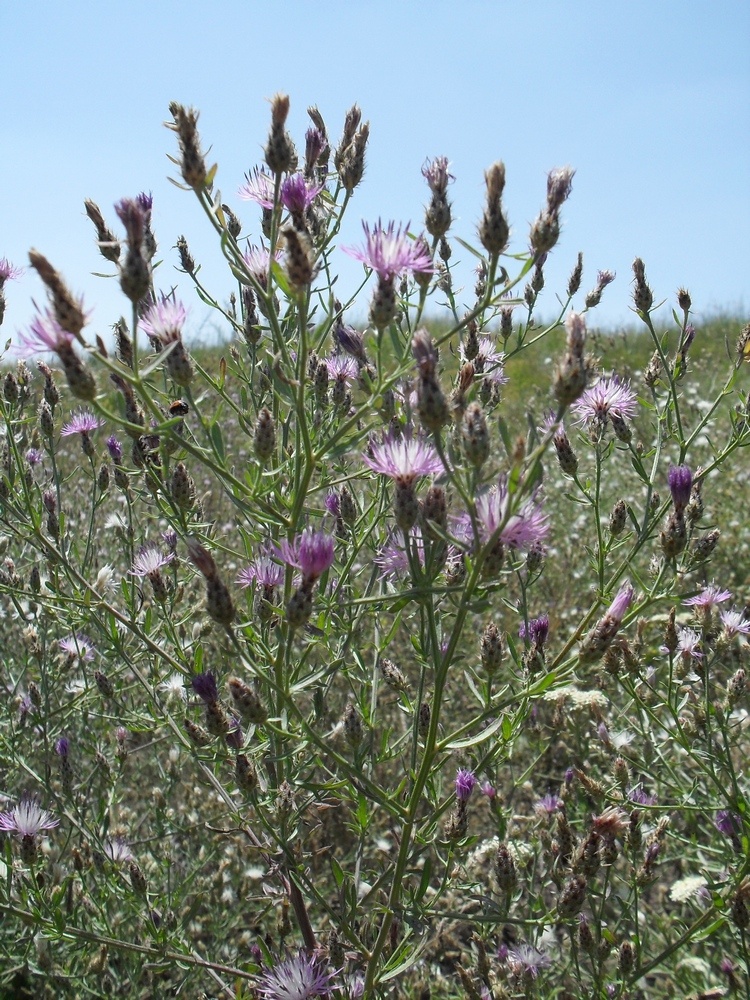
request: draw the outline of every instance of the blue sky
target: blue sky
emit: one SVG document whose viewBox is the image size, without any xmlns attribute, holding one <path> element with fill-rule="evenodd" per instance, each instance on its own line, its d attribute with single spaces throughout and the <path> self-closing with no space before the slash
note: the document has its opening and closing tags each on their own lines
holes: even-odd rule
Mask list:
<svg viewBox="0 0 750 1000">
<path fill-rule="evenodd" d="M 235 197 L 245 171 L 260 161 L 269 121 L 268 98 L 279 90 L 291 96 L 290 130 L 302 147 L 309 103 L 317 103 L 336 141 L 347 109 L 356 100 L 372 125 L 366 177 L 355 197 L 341 243 L 360 242 L 360 220 L 393 219 L 420 228 L 428 193 L 420 169 L 426 158 L 446 154 L 453 165 L 454 234 L 473 242 L 483 200 L 483 169 L 499 158 L 507 163 L 506 205 L 513 229 L 513 251 L 525 250 L 529 226 L 543 204 L 547 170 L 567 164 L 576 168 L 573 193 L 563 212 L 564 234 L 547 267 L 548 316 L 580 249 L 585 257 L 584 291 L 593 286 L 598 268 L 618 272 L 594 316 L 608 326 L 630 321 L 630 265 L 635 255 L 643 257 L 656 298 L 673 304 L 680 284 L 690 289 L 698 317 L 723 309 L 744 315 L 750 310 L 747 226 L 750 222 L 750 5 L 744 0 L 658 0 L 534 2 L 320 0 L 313 2 L 107 0 L 2 3 L 0 83 L 6 96 L 1 122 L 0 255 L 22 265 L 31 245 L 46 254 L 93 311 L 90 333 L 105 333 L 127 306 L 114 281 L 93 278 L 91 272 L 106 270 L 83 210 L 84 197 L 95 199 L 114 228 L 114 201 L 151 190 L 164 289 L 178 279 L 174 242 L 184 232 L 210 288 L 223 300 L 233 287 L 212 233 L 193 196 L 168 183 L 176 138 L 163 127 L 171 99 L 200 108 L 202 141 L 219 165 L 217 184 L 255 239 L 260 225 L 254 206 Z M 44 291 L 36 275 L 6 286 L 5 337 L 25 327 Z M 468 254 L 455 247 L 456 283 L 474 289 Z M 187 285 L 179 285 L 198 329 L 206 314 Z M 353 285 L 360 266 L 340 254 L 341 281 Z"/>
</svg>

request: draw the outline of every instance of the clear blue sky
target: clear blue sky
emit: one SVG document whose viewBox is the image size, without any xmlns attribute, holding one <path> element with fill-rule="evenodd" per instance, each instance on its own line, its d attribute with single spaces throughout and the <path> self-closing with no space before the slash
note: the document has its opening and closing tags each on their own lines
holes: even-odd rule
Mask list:
<svg viewBox="0 0 750 1000">
<path fill-rule="evenodd" d="M 115 285 L 90 274 L 107 269 L 93 242 L 93 230 L 83 211 L 83 198 L 94 198 L 115 227 L 114 201 L 151 190 L 165 289 L 177 279 L 175 239 L 184 232 L 216 296 L 224 299 L 232 287 L 212 234 L 193 196 L 168 183 L 176 137 L 162 126 L 171 99 L 200 108 L 201 133 L 219 167 L 217 183 L 254 237 L 260 228 L 255 206 L 235 197 L 245 171 L 260 161 L 269 119 L 268 97 L 281 90 L 292 97 L 291 131 L 302 147 L 309 103 L 317 103 L 337 141 L 346 109 L 356 100 L 371 124 L 367 174 L 355 197 L 343 243 L 360 241 L 359 220 L 393 219 L 419 228 L 428 193 L 420 171 L 425 158 L 445 153 L 453 166 L 454 233 L 472 241 L 483 203 L 483 170 L 497 158 L 507 163 L 506 202 L 517 252 L 527 246 L 528 227 L 543 203 L 548 169 L 568 164 L 576 168 L 573 193 L 563 213 L 565 232 L 547 268 L 548 289 L 562 291 L 578 250 L 584 251 L 586 291 L 601 267 L 618 272 L 595 315 L 608 325 L 629 321 L 631 259 L 642 256 L 657 300 L 673 300 L 680 284 L 690 289 L 698 316 L 722 309 L 748 313 L 750 198 L 750 4 L 745 0 L 570 0 L 558 2 L 335 0 L 277 2 L 169 0 L 47 0 L 0 4 L 0 84 L 6 96 L 0 123 L 0 255 L 22 265 L 32 245 L 47 255 L 94 312 L 90 332 L 105 333 L 127 305 Z M 4 337 L 25 326 L 44 291 L 34 272 L 8 286 Z M 466 252 L 456 247 L 453 258 L 467 260 L 457 278 L 470 300 L 473 284 Z M 185 285 L 193 324 L 199 326 L 205 311 Z M 340 254 L 342 281 L 352 283 L 359 266 Z"/>
</svg>

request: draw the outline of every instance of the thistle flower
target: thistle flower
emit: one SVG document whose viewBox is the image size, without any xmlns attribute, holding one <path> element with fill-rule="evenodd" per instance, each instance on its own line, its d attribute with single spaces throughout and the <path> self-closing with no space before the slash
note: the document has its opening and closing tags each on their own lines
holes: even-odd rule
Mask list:
<svg viewBox="0 0 750 1000">
<path fill-rule="evenodd" d="M 732 638 L 740 634 L 750 637 L 750 620 L 746 619 L 744 612 L 740 612 L 735 610 L 727 610 L 720 612 L 720 619 L 724 627 L 724 635 L 728 638 Z"/>
<path fill-rule="evenodd" d="M 519 627 L 518 634 L 520 638 L 527 639 L 532 645 L 543 646 L 547 639 L 549 631 L 549 619 L 548 615 L 543 615 L 537 618 L 528 620 L 528 624 L 523 621 Z"/>
<path fill-rule="evenodd" d="M 380 278 L 389 281 L 405 270 L 427 273 L 434 273 L 433 263 L 423 247 L 408 238 L 408 223 L 403 232 L 401 228 L 395 229 L 395 222 L 391 221 L 387 229 L 383 229 L 382 222 L 378 221 L 377 225 L 371 230 L 367 222 L 363 223 L 366 240 L 364 248 L 342 247 L 343 251 L 376 272 Z"/>
<path fill-rule="evenodd" d="M 701 611 L 709 612 L 717 605 L 731 598 L 732 593 L 726 590 L 722 591 L 719 587 L 712 584 L 702 590 L 699 594 L 687 599 L 683 601 L 683 605 L 695 607 L 696 612 Z"/>
<path fill-rule="evenodd" d="M 548 793 L 535 803 L 534 809 L 535 813 L 540 816 L 549 816 L 555 814 L 563 802 L 556 794 Z"/>
<path fill-rule="evenodd" d="M 61 428 L 61 436 L 71 436 L 76 434 L 80 434 L 87 437 L 92 432 L 104 425 L 104 421 L 97 418 L 91 411 L 81 410 L 66 424 Z"/>
<path fill-rule="evenodd" d="M 252 201 L 258 204 L 263 208 L 270 210 L 274 208 L 274 178 L 256 165 L 251 174 L 246 175 L 247 183 L 239 188 L 238 195 L 240 199 Z"/>
<path fill-rule="evenodd" d="M 306 528 L 292 543 L 284 539 L 278 547 L 274 546 L 274 552 L 284 563 L 300 570 L 305 581 L 313 583 L 332 565 L 335 557 L 335 541 L 333 537 L 325 532 L 317 532 L 310 528 Z"/>
<path fill-rule="evenodd" d="M 340 354 L 331 356 L 325 359 L 325 363 L 330 378 L 334 380 L 349 384 L 356 378 L 359 370 L 356 360 L 352 357 Z"/>
<path fill-rule="evenodd" d="M 91 639 L 83 633 L 79 633 L 70 635 L 58 641 L 59 648 L 71 659 L 76 658 L 81 662 L 90 662 L 95 658 L 96 652 L 95 647 Z"/>
<path fill-rule="evenodd" d="M 24 268 L 14 266 L 5 256 L 0 259 L 0 289 L 1 291 L 6 281 L 18 279 L 26 272 Z"/>
<path fill-rule="evenodd" d="M 255 584 L 271 588 L 280 586 L 284 579 L 284 569 L 266 553 L 257 557 L 245 568 L 238 573 L 236 580 L 238 586 L 246 588 Z"/>
<path fill-rule="evenodd" d="M 42 314 L 37 314 L 32 321 L 28 333 L 22 333 L 20 337 L 21 345 L 19 351 L 20 355 L 27 357 L 35 353 L 51 351 L 57 353 L 61 350 L 71 350 L 74 335 L 62 328 L 53 314 L 49 310 Z"/>
<path fill-rule="evenodd" d="M 693 478 L 692 472 L 689 467 L 685 465 L 677 466 L 673 466 L 669 469 L 668 476 L 668 482 L 674 508 L 677 513 L 682 513 L 690 500 Z"/>
<path fill-rule="evenodd" d="M 402 437 L 398 439 L 387 437 L 381 443 L 372 446 L 372 455 L 363 455 L 362 460 L 372 470 L 392 478 L 398 485 L 413 485 L 416 479 L 426 475 L 443 472 L 443 465 L 434 447 L 420 437 Z"/>
<path fill-rule="evenodd" d="M 53 817 L 51 813 L 41 807 L 35 798 L 24 796 L 10 811 L 0 814 L 0 829 L 17 834 L 22 838 L 35 837 L 44 830 L 51 829 L 59 825 L 59 820 Z"/>
<path fill-rule="evenodd" d="M 409 555 L 403 543 L 403 538 L 400 533 L 394 532 L 386 543 L 375 556 L 373 561 L 380 569 L 384 577 L 402 578 L 409 574 L 410 570 Z M 416 555 L 419 565 L 423 567 L 425 562 L 425 548 L 421 530 L 416 524 L 409 532 L 409 544 L 412 551 L 416 551 Z"/>
<path fill-rule="evenodd" d="M 607 612 L 591 629 L 582 643 L 579 652 L 582 662 L 594 662 L 602 657 L 612 643 L 622 623 L 623 618 L 632 603 L 635 592 L 633 587 L 629 584 L 624 584 L 613 600 Z"/>
<path fill-rule="evenodd" d="M 158 546 L 152 545 L 144 545 L 136 556 L 131 571 L 132 575 L 140 577 L 151 577 L 158 573 L 162 568 L 170 563 L 174 557 L 174 553 L 164 553 Z"/>
<path fill-rule="evenodd" d="M 533 980 L 537 978 L 540 970 L 550 966 L 552 960 L 546 954 L 530 944 L 523 943 L 510 949 L 507 954 L 507 962 L 516 976 L 523 977 L 528 977 Z"/>
<path fill-rule="evenodd" d="M 485 544 L 496 535 L 500 526 L 504 525 L 497 539 L 502 545 L 519 550 L 527 550 L 543 541 L 548 531 L 548 520 L 535 496 L 523 501 L 514 514 L 508 516 L 509 497 L 505 478 L 501 477 L 496 485 L 480 494 L 476 502 L 476 507 L 480 530 L 480 540 Z M 471 521 L 467 513 L 458 518 L 458 533 L 468 540 L 471 538 Z"/>
<path fill-rule="evenodd" d="M 474 772 L 468 769 L 462 768 L 458 770 L 455 781 L 455 792 L 457 800 L 461 803 L 467 802 L 477 782 Z"/>
<path fill-rule="evenodd" d="M 258 982 L 257 987 L 259 993 L 268 1000 L 308 1000 L 313 997 L 328 996 L 330 984 L 335 975 L 324 972 L 315 958 L 311 958 L 301 952 L 298 956 L 285 960 L 263 973 Z"/>
<path fill-rule="evenodd" d="M 169 298 L 163 298 L 150 307 L 140 321 L 140 326 L 150 339 L 156 341 L 163 347 L 173 342 L 180 341 L 182 336 L 182 332 L 187 316 L 187 312 L 182 302 Z"/>
<path fill-rule="evenodd" d="M 191 684 L 195 692 L 206 705 L 215 705 L 219 699 L 218 688 L 215 676 L 210 670 L 196 675 L 191 678 Z"/>
<path fill-rule="evenodd" d="M 103 846 L 103 853 L 106 859 L 116 865 L 133 860 L 133 855 L 128 842 L 123 836 L 115 836 L 106 840 Z"/>
<path fill-rule="evenodd" d="M 287 177 L 283 182 L 281 188 L 281 202 L 293 217 L 302 217 L 323 189 L 323 184 L 315 183 L 307 180 L 303 174 L 296 173 Z"/>
<path fill-rule="evenodd" d="M 577 413 L 579 422 L 589 424 L 593 423 L 606 424 L 610 410 L 623 419 L 630 419 L 635 411 L 637 403 L 637 398 L 628 383 L 623 382 L 615 375 L 611 378 L 605 378 L 591 388 L 584 391 L 580 397 L 572 403 L 572 410 Z"/>
<path fill-rule="evenodd" d="M 266 288 L 268 279 L 271 257 L 270 251 L 266 248 L 253 245 L 248 248 L 243 255 L 243 259 L 248 271 L 257 281 L 261 287 Z M 279 250 L 273 255 L 273 259 L 277 262 L 283 261 L 283 253 Z"/>
</svg>

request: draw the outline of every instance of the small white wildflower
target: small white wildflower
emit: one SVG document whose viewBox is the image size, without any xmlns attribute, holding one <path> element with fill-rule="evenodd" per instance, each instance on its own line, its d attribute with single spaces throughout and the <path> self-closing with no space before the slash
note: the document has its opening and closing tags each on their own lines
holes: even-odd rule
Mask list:
<svg viewBox="0 0 750 1000">
<path fill-rule="evenodd" d="M 701 892 L 706 886 L 706 880 L 701 876 L 687 876 L 673 883 L 668 894 L 674 902 L 685 902 L 701 894 Z"/>
</svg>

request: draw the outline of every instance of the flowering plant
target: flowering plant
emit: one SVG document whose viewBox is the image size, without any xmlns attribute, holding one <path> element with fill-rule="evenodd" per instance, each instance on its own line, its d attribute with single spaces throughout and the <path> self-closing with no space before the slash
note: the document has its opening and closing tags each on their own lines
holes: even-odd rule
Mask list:
<svg viewBox="0 0 750 1000">
<path fill-rule="evenodd" d="M 746 675 L 750 622 L 742 564 L 719 547 L 722 483 L 741 490 L 739 454 L 750 444 L 750 398 L 742 383 L 750 326 L 745 328 L 714 401 L 700 405 L 688 395 L 696 333 L 689 294 L 679 291 L 674 331 L 658 333 L 643 262 L 635 260 L 633 306 L 651 347 L 640 371 L 601 340 L 591 354 L 590 314 L 615 276 L 604 270 L 581 303 L 582 256 L 575 263 L 557 315 L 543 323 L 536 310 L 546 261 L 557 245 L 574 171 L 554 169 L 524 252 L 511 254 L 503 163 L 490 166 L 476 245 L 453 237 L 449 163 L 439 156 L 422 169 L 430 193 L 422 233 L 393 222 L 364 223 L 364 246 L 339 248 L 336 239 L 363 176 L 370 127 L 353 106 L 335 147 L 316 107 L 301 157 L 286 127 L 289 99 L 276 96 L 263 165 L 251 170 L 237 197 L 252 203 L 254 235 L 221 196 L 203 150 L 194 109 L 171 105 L 181 183 L 199 201 L 228 267 L 228 288 L 213 296 L 183 236 L 176 241 L 178 269 L 227 330 L 219 357 L 189 343 L 189 309 L 157 263 L 152 196 L 124 199 L 114 208 L 125 232 L 118 238 L 93 201 L 85 205 L 130 309 L 114 328 L 115 350 L 89 334 L 89 317 L 59 271 L 37 250 L 29 258 L 50 299 L 21 340 L 25 359 L 5 375 L 1 403 L 6 438 L 0 481 L 5 714 L 0 734 L 6 802 L 0 905 L 6 990 L 48 981 L 61 990 L 285 998 L 387 996 L 397 980 L 408 995 L 453 996 L 456 976 L 466 997 L 635 997 L 644 982 L 659 996 L 723 986 L 746 992 L 750 895 Z M 337 299 L 336 262 L 343 248 L 374 285 L 365 326 L 358 297 Z M 476 288 L 455 289 L 450 260 L 456 246 L 478 259 Z M 543 341 L 558 356 L 552 376 L 519 393 Z M 33 352 L 52 354 L 60 371 L 40 359 L 38 385 L 27 362 Z M 0 289 L 20 271 L 2 260 Z"/>
</svg>

